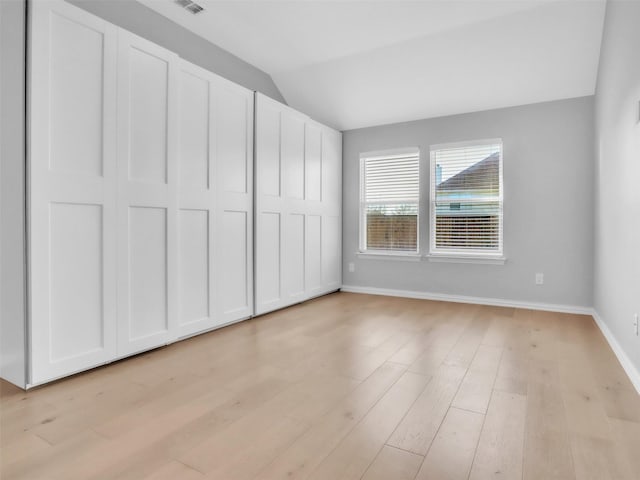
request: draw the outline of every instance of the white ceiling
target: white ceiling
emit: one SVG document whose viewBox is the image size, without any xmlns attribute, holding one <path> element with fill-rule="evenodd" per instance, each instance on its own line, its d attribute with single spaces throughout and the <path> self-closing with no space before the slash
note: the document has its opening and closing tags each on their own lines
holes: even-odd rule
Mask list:
<svg viewBox="0 0 640 480">
<path fill-rule="evenodd" d="M 347 0 L 197 0 L 207 11 L 195 16 L 178 7 L 172 0 L 138 0 L 144 4 L 270 74 L 290 106 L 341 130 L 594 94 L 606 0 L 425 0 L 421 1 L 381 0 L 375 1 Z"/>
</svg>

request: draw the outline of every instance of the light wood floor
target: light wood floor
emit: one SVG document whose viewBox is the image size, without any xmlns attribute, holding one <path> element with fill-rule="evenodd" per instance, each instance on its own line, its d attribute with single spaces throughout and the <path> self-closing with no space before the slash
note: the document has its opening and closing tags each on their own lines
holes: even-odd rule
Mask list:
<svg viewBox="0 0 640 480">
<path fill-rule="evenodd" d="M 640 399 L 591 318 L 583 316 L 341 293 L 335 294 L 176 344 L 25 393 L 4 383 L 1 390 L 2 480 L 13 479 L 161 479 L 182 480 L 211 479 L 418 480 L 479 479 L 489 478 L 545 480 L 557 479 L 640 480 Z"/>
</svg>

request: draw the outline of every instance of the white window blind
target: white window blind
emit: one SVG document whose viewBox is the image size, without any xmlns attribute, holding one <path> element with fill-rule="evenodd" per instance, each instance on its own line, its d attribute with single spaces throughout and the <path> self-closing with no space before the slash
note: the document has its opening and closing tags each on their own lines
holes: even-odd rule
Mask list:
<svg viewBox="0 0 640 480">
<path fill-rule="evenodd" d="M 399 151 L 361 155 L 361 194 L 360 217 L 361 251 L 418 252 L 419 172 L 419 152 L 416 148 Z"/>
<path fill-rule="evenodd" d="M 503 206 L 502 143 L 499 139 L 431 147 L 431 200 L 430 209 L 431 225 L 430 254 L 488 254 L 501 255 L 503 250 Z"/>
</svg>

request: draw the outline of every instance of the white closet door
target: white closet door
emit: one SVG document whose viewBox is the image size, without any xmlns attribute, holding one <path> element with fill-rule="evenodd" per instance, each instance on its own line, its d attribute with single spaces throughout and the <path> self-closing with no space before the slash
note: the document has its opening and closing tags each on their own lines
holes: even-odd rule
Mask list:
<svg viewBox="0 0 640 480">
<path fill-rule="evenodd" d="M 184 337 L 216 326 L 214 260 L 215 195 L 214 130 L 215 119 L 214 115 L 215 87 L 213 74 L 181 59 L 179 72 L 178 127 L 178 249 L 177 253 L 178 271 L 177 283 L 178 305 L 178 336 Z"/>
<path fill-rule="evenodd" d="M 281 167 L 283 182 L 283 201 L 282 205 L 283 225 L 282 238 L 285 255 L 281 256 L 285 299 L 285 304 L 292 304 L 303 301 L 305 297 L 305 233 L 306 223 L 305 186 L 305 122 L 307 118 L 290 109 L 281 111 Z"/>
<path fill-rule="evenodd" d="M 216 76 L 214 107 L 214 130 L 216 209 L 214 241 L 215 248 L 214 265 L 216 288 L 216 297 L 217 323 L 224 324 L 250 317 L 254 313 L 253 306 L 253 125 L 254 97 L 253 92 Z"/>
<path fill-rule="evenodd" d="M 256 314 L 264 313 L 304 300 L 306 287 L 305 252 L 305 240 L 307 224 L 305 208 L 305 122 L 308 118 L 290 108 L 257 93 L 256 98 L 256 205 Z"/>
<path fill-rule="evenodd" d="M 284 305 L 283 292 L 282 257 L 286 254 L 282 242 L 282 228 L 283 224 L 281 162 L 280 152 L 281 148 L 281 105 L 260 95 L 256 95 L 256 168 L 255 179 L 256 213 L 255 217 L 256 231 L 256 266 L 255 270 L 256 278 L 255 304 L 256 315 L 279 308 Z"/>
<path fill-rule="evenodd" d="M 115 27 L 77 8 L 61 2 L 31 3 L 31 68 L 29 186 L 29 229 L 31 384 L 36 384 L 98 365 L 114 358 L 116 351 L 116 141 L 116 58 L 117 36 Z"/>
<path fill-rule="evenodd" d="M 322 144 L 322 237 L 322 267 L 323 287 L 325 292 L 336 290 L 342 286 L 342 180 L 342 134 L 327 127 L 323 127 Z"/>
<path fill-rule="evenodd" d="M 177 224 L 177 195 L 176 128 L 177 72 L 178 56 L 127 31 L 119 30 L 118 55 L 118 356 L 124 356 L 171 342 L 177 334 Z M 185 228 L 193 228 L 203 219 L 190 217 Z"/>
<path fill-rule="evenodd" d="M 323 223 L 322 180 L 322 147 L 323 131 L 321 126 L 312 122 L 307 122 L 305 126 L 305 181 L 306 185 L 305 194 L 306 225 L 305 242 L 306 297 L 311 297 L 322 294 L 325 290 L 322 275 L 322 239 Z"/>
<path fill-rule="evenodd" d="M 257 93 L 256 103 L 256 314 L 263 313 L 290 305 L 340 288 L 341 234 L 341 134 L 316 122 L 288 107 Z"/>
</svg>

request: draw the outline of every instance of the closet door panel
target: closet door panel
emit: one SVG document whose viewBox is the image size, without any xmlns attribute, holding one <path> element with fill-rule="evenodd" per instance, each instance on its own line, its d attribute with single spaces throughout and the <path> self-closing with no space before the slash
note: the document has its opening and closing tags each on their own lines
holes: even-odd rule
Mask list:
<svg viewBox="0 0 640 480">
<path fill-rule="evenodd" d="M 284 192 L 286 197 L 296 199 L 304 199 L 304 156 L 305 128 L 304 119 L 288 112 L 283 112 L 281 119 L 281 165 L 284 182 Z"/>
<path fill-rule="evenodd" d="M 183 62 L 180 77 L 180 93 L 179 108 L 180 122 L 179 145 L 179 165 L 180 193 L 187 192 L 193 189 L 204 190 L 209 189 L 210 149 L 210 104 L 209 81 L 206 72 L 201 72 L 200 77 L 190 71 L 195 68 Z"/>
<path fill-rule="evenodd" d="M 256 163 L 256 186 L 258 195 L 262 195 L 272 197 L 280 197 L 281 193 L 280 130 L 280 111 L 265 104 L 260 104 L 260 110 L 256 111 L 257 119 L 257 123 L 259 127 L 256 133 L 258 141 L 260 161 Z"/>
<path fill-rule="evenodd" d="M 129 175 L 131 180 L 152 183 L 167 183 L 167 160 L 168 110 L 168 82 L 169 66 L 167 60 L 133 47 L 128 49 L 128 63 L 130 67 L 130 106 L 129 104 L 131 155 L 129 165 Z"/>
<path fill-rule="evenodd" d="M 210 329 L 216 325 L 215 311 L 214 256 L 215 189 L 213 180 L 215 171 L 213 147 L 214 143 L 214 119 L 213 98 L 215 94 L 215 75 L 193 64 L 180 59 L 178 113 L 179 117 L 178 146 L 178 273 L 178 336 L 182 337 Z"/>
<path fill-rule="evenodd" d="M 304 161 L 305 155 L 305 117 L 290 109 L 281 111 L 281 175 L 283 179 L 283 188 L 282 209 L 284 222 L 283 226 L 283 249 L 284 253 L 281 257 L 286 297 L 284 301 L 286 305 L 302 301 L 305 294 L 305 205 L 304 201 L 305 189 Z"/>
<path fill-rule="evenodd" d="M 225 272 L 225 278 L 220 283 L 220 299 L 222 310 L 225 314 L 229 315 L 235 312 L 243 312 L 250 308 L 249 287 L 247 273 L 249 268 L 247 254 L 247 248 L 250 243 L 247 211 L 224 211 L 222 217 L 222 250 L 224 254 L 221 258 L 220 270 Z"/>
<path fill-rule="evenodd" d="M 214 238 L 215 247 L 216 305 L 216 318 L 219 325 L 250 317 L 254 313 L 253 304 L 253 120 L 253 93 L 217 77 L 215 84 L 214 115 L 214 141 L 216 180 L 216 224 Z"/>
<path fill-rule="evenodd" d="M 228 90 L 221 89 L 217 98 L 216 108 L 217 112 L 217 134 L 216 138 L 218 163 L 218 172 L 224 191 L 245 194 L 249 193 L 249 184 L 250 152 L 247 151 L 249 124 L 253 119 L 248 118 L 247 114 L 250 108 L 249 99 L 244 95 L 237 94 Z"/>
<path fill-rule="evenodd" d="M 323 202 L 332 213 L 339 214 L 342 202 L 342 135 L 338 132 L 327 129 L 324 130 L 322 138 L 322 198 Z"/>
<path fill-rule="evenodd" d="M 210 282 L 209 273 L 210 255 L 209 212 L 205 210 L 194 210 L 180 209 L 179 214 L 179 236 L 180 240 L 179 263 L 179 282 L 180 304 L 179 323 L 181 327 L 209 318 L 210 300 Z"/>
<path fill-rule="evenodd" d="M 269 309 L 270 306 L 278 303 L 282 299 L 281 252 L 281 214 L 277 212 L 263 212 L 259 214 L 257 223 L 259 226 L 260 240 L 256 245 L 256 250 L 257 260 L 260 262 L 256 269 L 256 283 L 258 287 L 256 291 L 256 309 L 261 308 Z"/>
<path fill-rule="evenodd" d="M 103 328 L 105 320 L 103 307 L 104 301 L 104 249 L 102 245 L 104 223 L 102 205 L 59 203 L 51 203 L 50 210 L 51 299 L 51 360 L 55 362 L 103 350 L 105 345 Z"/>
<path fill-rule="evenodd" d="M 322 193 L 323 215 L 323 244 L 322 248 L 323 254 L 323 282 L 327 290 L 339 288 L 342 283 L 341 267 L 342 259 L 342 218 L 341 214 L 342 204 L 342 134 L 329 129 L 324 129 L 322 137 Z"/>
<path fill-rule="evenodd" d="M 322 219 L 321 215 L 307 215 L 306 220 L 305 249 L 306 287 L 309 295 L 313 295 L 319 293 L 322 289 Z"/>
<path fill-rule="evenodd" d="M 341 218 L 338 216 L 327 215 L 323 217 L 322 242 L 322 268 L 323 282 L 325 289 L 339 288 L 341 284 Z"/>
<path fill-rule="evenodd" d="M 321 201 L 322 173 L 322 132 L 320 128 L 312 124 L 307 124 L 305 134 L 305 154 L 306 200 L 317 202 Z"/>
<path fill-rule="evenodd" d="M 135 340 L 166 332 L 169 328 L 167 306 L 168 302 L 167 241 L 167 212 L 165 208 L 140 207 L 132 207 L 129 212 L 129 252 L 130 286 L 129 290 L 131 303 L 130 308 L 131 316 L 129 324 L 129 337 Z"/>
<path fill-rule="evenodd" d="M 30 107 L 29 195 L 29 213 L 30 353 L 30 385 L 38 384 L 107 362 L 116 356 L 116 187 L 115 166 L 117 33 L 115 27 L 65 2 L 33 2 L 31 10 Z"/>
<path fill-rule="evenodd" d="M 177 104 L 177 56 L 154 44 L 120 29 L 119 33 L 118 104 L 118 210 L 119 261 L 118 266 L 118 356 L 124 356 L 171 342 L 177 335 L 177 163 L 176 158 Z"/>
<path fill-rule="evenodd" d="M 302 297 L 305 291 L 305 214 L 289 214 L 287 218 L 285 233 L 285 247 L 286 257 L 284 257 L 284 265 L 283 269 L 286 275 L 285 279 L 286 289 L 289 300 L 296 300 Z"/>
<path fill-rule="evenodd" d="M 255 219 L 256 229 L 256 261 L 255 272 L 256 276 L 255 311 L 259 314 L 278 308 L 283 302 L 281 260 L 284 251 L 282 243 L 283 231 L 282 204 L 282 179 L 280 149 L 281 151 L 281 109 L 275 102 L 267 101 L 260 95 L 256 96 L 256 173 L 255 177 L 256 211 Z"/>
<path fill-rule="evenodd" d="M 104 33 L 96 30 L 90 26 L 53 12 L 51 16 L 50 77 L 51 107 L 50 117 L 51 139 L 51 168 L 55 170 L 101 176 L 103 165 L 103 91 L 105 51 L 105 43 Z"/>
</svg>

